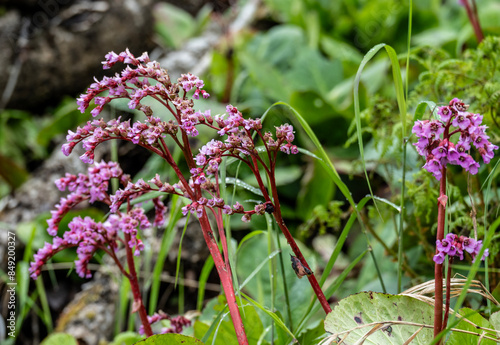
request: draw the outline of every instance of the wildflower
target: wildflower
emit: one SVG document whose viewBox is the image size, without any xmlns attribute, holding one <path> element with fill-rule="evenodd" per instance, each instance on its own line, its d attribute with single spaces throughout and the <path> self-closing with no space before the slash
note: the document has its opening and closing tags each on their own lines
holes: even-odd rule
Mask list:
<svg viewBox="0 0 500 345">
<path fill-rule="evenodd" d="M 460 260 L 464 260 L 464 251 L 470 254 L 473 260 L 474 260 L 479 253 L 482 247 L 482 240 L 477 241 L 474 239 L 469 237 L 461 236 L 460 237 L 454 234 L 450 233 L 442 240 L 436 240 L 436 246 L 437 252 L 433 259 L 437 264 L 442 264 L 447 254 L 450 258 L 454 257 L 458 257 Z M 488 248 L 485 251 L 481 260 L 484 260 L 489 254 Z"/>
<path fill-rule="evenodd" d="M 492 144 L 488 141 L 489 137 L 486 133 L 487 126 L 481 125 L 483 117 L 480 115 L 467 112 L 468 106 L 464 104 L 461 100 L 454 98 L 449 103 L 449 105 L 438 108 L 439 120 L 417 120 L 414 125 L 412 131 L 419 139 L 415 145 L 418 153 L 426 158 L 426 162 L 423 167 L 432 174 L 439 181 L 442 176 L 441 169 L 448 164 L 459 165 L 471 174 L 477 174 L 480 166 L 469 153 L 468 153 L 473 145 L 482 157 L 486 165 L 495 156 L 493 151 L 498 149 L 498 146 Z M 450 142 L 450 134 L 460 133 L 459 139 L 456 143 Z"/>
<path fill-rule="evenodd" d="M 152 325 L 159 322 L 163 320 L 168 320 L 171 326 L 167 327 L 162 327 L 158 333 L 160 334 L 175 333 L 179 334 L 183 332 L 183 328 L 191 325 L 191 321 L 183 316 L 181 315 L 174 317 L 172 317 L 165 313 L 161 311 L 150 316 L 148 316 L 148 322 Z M 144 334 L 144 326 L 140 325 L 139 334 Z"/>
</svg>

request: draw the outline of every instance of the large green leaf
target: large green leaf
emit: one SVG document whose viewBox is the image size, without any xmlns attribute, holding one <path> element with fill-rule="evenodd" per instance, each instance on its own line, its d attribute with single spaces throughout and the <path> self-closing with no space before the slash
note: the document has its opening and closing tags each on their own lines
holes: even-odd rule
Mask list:
<svg viewBox="0 0 500 345">
<path fill-rule="evenodd" d="M 114 341 L 108 345 L 132 345 L 138 342 L 139 341 L 144 339 L 144 336 L 132 331 L 127 331 L 117 334 L 113 340 Z"/>
<path fill-rule="evenodd" d="M 458 331 L 453 331 L 446 343 L 448 345 L 475 345 L 480 343 L 482 345 L 492 345 L 497 344 L 497 342 L 486 338 L 484 338 L 479 342 L 479 338 L 484 332 L 484 336 L 488 336 L 494 338 L 496 338 L 495 332 L 483 330 L 486 328 L 493 329 L 493 325 L 481 316 L 478 312 L 468 308 L 462 308 L 458 313 L 468 320 L 462 320 L 453 328 L 466 331 L 471 333 L 456 332 Z"/>
<path fill-rule="evenodd" d="M 266 241 L 263 241 L 261 237 L 256 236 L 249 239 L 239 248 L 237 256 L 237 271 L 241 281 L 251 276 L 253 277 L 245 284 L 244 291 L 259 303 L 267 307 L 272 305 L 273 291 L 272 291 L 268 265 L 261 265 L 269 255 Z M 290 301 L 290 306 L 292 313 L 293 324 L 297 324 L 306 311 L 313 292 L 307 279 L 298 279 L 291 266 L 289 259 L 292 250 L 284 249 L 283 253 L 285 261 L 285 271 L 284 275 L 290 296 L 293 296 Z M 277 310 L 286 315 L 284 305 L 285 298 L 284 289 L 282 284 L 278 284 L 274 288 L 275 300 L 277 301 L 275 306 Z M 300 243 L 297 243 L 306 259 L 314 271 L 316 264 L 311 252 Z M 286 248 L 287 244 L 286 240 L 283 235 L 279 237 L 281 248 Z M 266 327 L 270 324 L 269 319 L 262 319 Z M 286 320 L 287 324 L 290 320 Z"/>
<path fill-rule="evenodd" d="M 273 100 L 288 100 L 291 93 L 291 88 L 285 81 L 285 79 L 279 71 L 267 61 L 263 59 L 260 59 L 256 56 L 251 54 L 241 53 L 239 57 L 242 63 L 247 69 L 251 78 L 253 83 L 257 84 L 258 87 L 265 92 L 266 96 Z"/>
<path fill-rule="evenodd" d="M 29 177 L 29 173 L 25 169 L 10 158 L 1 154 L 0 155 L 0 177 L 4 179 L 10 186 L 12 188 L 16 188 L 21 186 Z"/>
<path fill-rule="evenodd" d="M 67 345 L 76 345 L 78 344 L 76 340 L 72 335 L 65 333 L 53 333 L 46 338 L 42 341 L 41 345 L 58 345 L 62 344 Z"/>
<path fill-rule="evenodd" d="M 306 178 L 305 178 L 297 200 L 297 212 L 303 220 L 307 220 L 312 217 L 314 208 L 320 205 L 327 207 L 329 203 L 332 199 L 335 188 L 333 181 L 329 177 L 327 172 L 317 159 L 308 167 L 309 171 Z"/>
<path fill-rule="evenodd" d="M 170 47 L 177 48 L 181 46 L 194 32 L 196 28 L 196 23 L 193 17 L 187 12 L 174 5 L 162 2 L 155 5 L 155 11 L 153 11 L 156 20 L 155 27 L 158 34 L 162 39 L 164 44 Z"/>
<path fill-rule="evenodd" d="M 326 97 L 328 93 L 333 87 L 342 81 L 343 74 L 341 61 L 337 60 L 331 61 L 322 56 L 318 51 L 310 49 L 303 49 L 294 60 L 292 68 L 287 74 L 288 79 L 295 90 L 302 91 L 317 91 L 321 96 Z"/>
<path fill-rule="evenodd" d="M 290 97 L 290 105 L 301 114 L 303 114 L 309 125 L 316 126 L 316 131 L 319 124 L 331 131 L 331 136 L 337 138 L 338 136 L 338 145 L 343 145 L 347 137 L 346 136 L 348 125 L 347 121 L 340 117 L 339 113 L 336 110 L 327 100 L 314 91 L 307 91 L 305 92 L 293 92 Z M 336 126 L 330 126 L 335 122 Z M 331 141 L 332 137 L 328 139 Z"/>
<path fill-rule="evenodd" d="M 264 34 L 256 36 L 256 37 L 247 47 L 247 53 L 255 57 L 256 58 L 267 62 L 280 71 L 285 71 L 290 67 L 292 62 L 303 50 L 306 44 L 306 39 L 304 31 L 300 27 L 293 25 L 280 25 L 272 28 Z"/>
<path fill-rule="evenodd" d="M 212 333 L 210 325 L 203 321 L 196 321 L 194 325 L 194 335 L 198 338 L 203 338 L 209 329 L 211 333 L 206 339 L 206 344 L 225 345 L 239 345 L 236 336 L 233 324 L 231 321 L 230 314 L 225 310 L 222 321 L 216 318 L 215 321 L 212 319 L 206 321 L 213 323 L 216 322 L 215 329 Z M 264 331 L 262 323 L 258 314 L 253 306 L 249 305 L 240 308 L 240 312 L 244 325 L 249 344 L 257 344 Z M 219 303 L 215 304 L 210 304 L 209 308 L 220 309 L 224 310 L 224 306 L 222 304 L 226 300 L 223 298 L 219 298 Z"/>
<path fill-rule="evenodd" d="M 154 335 L 144 340 L 138 342 L 135 344 L 142 345 L 200 345 L 205 344 L 196 338 L 180 334 L 160 334 L 158 335 Z"/>
<path fill-rule="evenodd" d="M 500 311 L 498 311 L 492 314 L 491 315 L 489 321 L 494 328 L 495 329 L 498 331 L 500 331 Z"/>
<path fill-rule="evenodd" d="M 354 344 L 368 333 L 373 332 L 366 339 L 363 344 L 384 345 L 400 345 L 404 343 L 418 331 L 411 344 L 429 344 L 433 338 L 433 307 L 423 302 L 407 296 L 393 295 L 371 292 L 363 292 L 348 297 L 342 300 L 325 319 L 325 330 L 339 336 L 347 344 Z M 347 338 L 345 332 L 349 332 Z"/>
</svg>

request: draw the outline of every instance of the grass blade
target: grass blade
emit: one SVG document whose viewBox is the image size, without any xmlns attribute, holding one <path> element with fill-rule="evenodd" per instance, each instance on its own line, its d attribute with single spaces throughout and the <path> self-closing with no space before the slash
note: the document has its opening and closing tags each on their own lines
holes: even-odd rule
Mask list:
<svg viewBox="0 0 500 345">
<path fill-rule="evenodd" d="M 294 341 L 296 341 L 296 337 L 294 335 L 286 326 L 281 318 L 275 313 L 268 310 L 263 306 L 259 303 L 251 298 L 247 295 L 241 292 L 241 295 L 249 302 L 253 305 L 261 310 L 266 314 L 272 318 L 276 324 L 278 326 L 292 337 L 293 337 Z"/>
<path fill-rule="evenodd" d="M 208 257 L 204 264 L 200 274 L 199 281 L 198 291 L 197 304 L 197 310 L 201 311 L 203 307 L 205 288 L 208 278 L 214 266 L 214 262 L 212 256 L 208 256 Z"/>
</svg>

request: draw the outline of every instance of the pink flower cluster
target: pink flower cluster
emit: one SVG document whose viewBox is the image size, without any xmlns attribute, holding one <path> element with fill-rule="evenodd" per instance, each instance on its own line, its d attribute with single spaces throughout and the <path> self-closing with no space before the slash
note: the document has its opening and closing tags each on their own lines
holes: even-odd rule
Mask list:
<svg viewBox="0 0 500 345">
<path fill-rule="evenodd" d="M 464 251 L 469 253 L 474 260 L 479 253 L 482 247 L 482 240 L 476 241 L 475 239 L 463 236 L 460 236 L 450 233 L 442 240 L 437 240 L 436 243 L 438 253 L 434 256 L 433 260 L 438 264 L 442 264 L 445 259 L 445 255 L 447 255 L 451 258 L 452 257 L 457 257 L 462 261 L 464 257 Z M 489 250 L 485 249 L 484 253 L 481 260 L 484 260 L 489 254 Z"/>
<path fill-rule="evenodd" d="M 498 146 L 494 145 L 488 141 L 489 137 L 485 133 L 487 126 L 481 125 L 483 117 L 482 115 L 467 112 L 468 106 L 460 100 L 454 97 L 449 104 L 438 109 L 439 120 L 417 120 L 412 131 L 418 137 L 418 141 L 415 145 L 418 153 L 426 158 L 426 163 L 423 167 L 439 180 L 442 178 L 442 169 L 448 164 L 459 165 L 471 174 L 477 174 L 479 165 L 468 152 L 473 145 L 481 156 L 485 164 L 488 164 L 494 155 L 494 150 L 498 149 Z M 451 137 L 455 134 L 459 135 L 458 141 L 454 143 L 450 141 Z"/>
<path fill-rule="evenodd" d="M 86 125 L 77 128 L 76 132 L 69 131 L 66 137 L 67 143 L 63 145 L 62 152 L 67 156 L 72 152 L 77 143 L 82 142 L 82 146 L 87 151 L 80 157 L 82 161 L 89 164 L 93 163 L 95 148 L 101 143 L 111 139 L 118 139 L 127 140 L 145 147 L 151 147 L 167 134 L 175 134 L 177 131 L 177 126 L 172 121 L 168 122 L 162 121 L 157 117 L 149 116 L 144 123 L 139 121 L 131 125 L 129 120 L 122 122 L 120 117 L 106 122 L 103 119 L 88 121 Z"/>
<path fill-rule="evenodd" d="M 216 121 L 221 129 L 218 133 L 222 135 L 228 134 L 228 138 L 224 142 L 213 139 L 198 150 L 201 152 L 196 156 L 196 164 L 206 169 L 208 175 L 213 175 L 217 170 L 222 156 L 236 156 L 240 153 L 244 155 L 258 155 L 252 136 L 251 130 L 256 130 L 260 135 L 260 130 L 262 126 L 259 119 L 244 119 L 234 106 L 228 105 L 229 118 L 226 121 L 223 116 L 216 116 Z M 293 126 L 286 124 L 276 128 L 276 141 L 270 132 L 264 133 L 262 137 L 267 149 L 272 152 L 273 151 L 279 150 L 288 154 L 294 154 L 298 153 L 298 147 L 292 144 L 294 138 Z"/>
<path fill-rule="evenodd" d="M 130 177 L 123 172 L 116 162 L 105 162 L 103 161 L 88 168 L 88 174 L 79 174 L 78 176 L 67 173 L 66 176 L 55 181 L 56 185 L 61 192 L 67 190 L 71 192 L 66 198 L 61 198 L 60 203 L 55 206 L 55 210 L 51 211 L 52 216 L 47 222 L 49 226 L 47 231 L 52 236 L 56 236 L 59 224 L 62 219 L 68 212 L 72 208 L 84 200 L 89 200 L 90 204 L 96 201 L 101 201 L 105 202 L 109 197 L 107 193 L 109 182 L 111 178 L 118 178 L 124 184 L 128 182 Z"/>
<path fill-rule="evenodd" d="M 113 139 L 126 140 L 142 146 L 166 159 L 170 165 L 169 150 L 164 140 L 168 135 L 186 150 L 189 144 L 185 135 L 196 136 L 198 132 L 197 126 L 203 125 L 217 131 L 220 136 L 227 136 L 224 140 L 212 140 L 201 148 L 190 166 L 190 179 L 184 179 L 173 185 L 161 181 L 158 175 L 148 181 L 140 180 L 135 183 L 114 163 L 99 163 L 89 169 L 88 174 L 76 176 L 68 174 L 56 183 L 61 190 L 68 189 L 71 193 L 57 205 L 49 222 L 49 234 L 56 236 L 60 221 L 71 208 L 85 200 L 91 202 L 100 201 L 109 205 L 112 214 L 105 223 L 107 227 L 121 225 L 121 232 L 131 236 L 128 246 L 135 249 L 136 254 L 142 249 L 142 243 L 136 239 L 138 225 L 150 226 L 143 217 L 120 214 L 121 206 L 128 201 L 150 191 L 157 191 L 180 195 L 191 199 L 191 203 L 181 209 L 184 215 L 191 211 L 201 218 L 205 208 L 220 208 L 224 214 L 241 213 L 244 221 L 248 222 L 253 214 L 264 214 L 272 205 L 256 205 L 253 210 L 245 211 L 241 204 L 227 205 L 217 192 L 218 181 L 212 182 L 212 178 L 218 179 L 217 173 L 223 156 L 241 159 L 253 169 L 253 165 L 258 161 L 265 166 L 255 145 L 255 134 L 261 138 L 270 160 L 274 160 L 278 152 L 297 154 L 299 149 L 293 143 L 295 138 L 293 126 L 287 124 L 277 127 L 275 135 L 270 132 L 262 133 L 261 119 L 244 119 L 240 111 L 230 104 L 226 108 L 227 114 L 212 116 L 209 110 L 202 112 L 194 110 L 194 100 L 211 96 L 203 88 L 205 82 L 190 73 L 182 75 L 176 83 L 171 82 L 169 75 L 156 61 L 151 61 L 146 53 L 137 58 L 127 50 L 118 54 L 111 52 L 106 55 L 102 68 L 107 69 L 120 62 L 129 65 L 119 74 L 96 81 L 76 100 L 80 111 L 84 113 L 93 99 L 96 106 L 91 112 L 94 117 L 98 115 L 106 104 L 117 98 L 127 98 L 129 108 L 141 110 L 146 116 L 146 121 L 123 121 L 119 118 L 108 121 L 99 118 L 88 122 L 74 132 L 69 131 L 62 149 L 64 155 L 69 155 L 80 142 L 86 151 L 80 158 L 87 163 L 94 163 L 94 151 L 100 143 Z M 151 97 L 164 106 L 174 117 L 167 122 L 154 116 L 151 108 L 141 103 L 144 97 Z M 166 209 L 160 198 L 154 198 L 155 216 L 154 226 L 163 224 Z M 123 187 L 110 196 L 108 191 L 110 178 L 119 178 Z M 114 243 L 112 237 L 103 235 L 102 241 L 96 241 L 92 248 L 104 246 L 104 240 Z M 46 249 L 39 255 L 43 258 L 61 247 Z M 82 264 L 79 273 L 88 276 Z M 90 258 L 93 250 L 85 250 Z M 104 227 L 99 223 L 95 223 L 97 228 Z M 188 92 L 194 92 L 189 98 Z M 180 130 L 183 136 L 177 135 Z"/>
<path fill-rule="evenodd" d="M 83 278 L 91 278 L 91 272 L 88 268 L 88 264 L 97 250 L 99 249 L 115 251 L 118 246 L 118 242 L 124 241 L 119 236 L 120 231 L 130 234 L 129 247 L 133 249 L 136 256 L 144 247 L 141 240 L 137 238 L 137 227 L 143 229 L 150 226 L 149 222 L 143 212 L 141 208 L 135 208 L 128 213 L 120 215 L 111 215 L 105 223 L 97 222 L 89 217 L 82 218 L 77 216 L 68 224 L 69 231 L 65 231 L 62 237 L 54 236 L 52 243 L 46 242 L 44 246 L 34 255 L 34 259 L 29 268 L 30 275 L 34 280 L 40 275 L 42 266 L 57 253 L 65 249 L 73 247 L 77 247 L 77 254 L 78 258 L 75 262 L 75 269 L 78 275 Z"/>
<path fill-rule="evenodd" d="M 256 204 L 253 210 L 245 211 L 244 207 L 238 201 L 232 206 L 225 204 L 224 200 L 216 197 L 211 199 L 201 198 L 197 201 L 189 204 L 183 207 L 182 210 L 183 215 L 186 215 L 190 212 L 194 212 L 199 219 L 202 216 L 205 206 L 212 208 L 217 207 L 221 209 L 223 214 L 231 215 L 236 214 L 242 214 L 242 221 L 246 222 L 250 222 L 252 216 L 256 214 L 263 215 L 267 212 L 267 213 L 271 213 L 274 211 L 274 207 L 271 202 Z"/>
<path fill-rule="evenodd" d="M 152 325 L 163 320 L 169 320 L 171 326 L 167 327 L 163 327 L 158 334 L 176 333 L 178 334 L 182 333 L 183 329 L 191 325 L 191 321 L 183 316 L 181 315 L 174 317 L 172 317 L 165 313 L 161 311 L 158 313 L 156 313 L 151 316 L 148 316 L 148 322 Z M 144 334 L 144 328 L 142 324 L 139 330 L 139 334 Z"/>
<path fill-rule="evenodd" d="M 69 230 L 64 232 L 62 237 L 57 236 L 59 225 L 64 216 L 74 207 L 81 202 L 87 200 L 91 203 L 99 201 L 109 205 L 117 198 L 108 194 L 109 182 L 112 178 L 117 178 L 124 185 L 131 186 L 130 177 L 124 173 L 117 163 L 104 161 L 88 168 L 87 174 L 72 175 L 68 174 L 54 182 L 61 191 L 67 190 L 71 193 L 67 197 L 63 197 L 55 210 L 51 211 L 52 216 L 47 222 L 49 226 L 47 230 L 50 235 L 54 237 L 52 243 L 46 243 L 35 255 L 30 268 L 31 277 L 35 280 L 40 273 L 42 266 L 52 257 L 61 250 L 72 247 L 77 247 L 78 258 L 75 262 L 77 273 L 82 277 L 90 277 L 91 273 L 87 267 L 90 260 L 98 249 L 113 251 L 118 247 L 118 243 L 123 243 L 133 250 L 135 256 L 145 247 L 138 237 L 138 229 L 145 229 L 151 226 L 142 208 L 134 208 L 125 213 L 120 213 L 117 207 L 104 223 L 96 222 L 89 217 L 76 217 L 68 224 Z M 155 223 L 163 223 L 166 208 L 158 197 L 153 200 L 156 212 Z M 128 235 L 129 240 L 125 241 L 124 236 L 119 235 L 123 233 Z M 157 176 L 152 182 L 158 183 L 159 179 Z M 130 194 L 130 199 L 137 196 Z"/>
<path fill-rule="evenodd" d="M 194 99 L 199 99 L 200 94 L 206 99 L 209 95 L 203 88 L 205 82 L 190 73 L 181 75 L 177 83 L 172 83 L 168 74 L 157 62 L 151 61 L 146 53 L 137 58 L 127 50 L 119 54 L 113 52 L 107 53 L 103 66 L 106 70 L 119 62 L 129 64 L 121 73 L 95 82 L 87 89 L 87 93 L 80 96 L 77 101 L 80 111 L 84 113 L 93 99 L 96 106 L 91 112 L 94 117 L 98 115 L 106 104 L 117 98 L 129 99 L 129 109 L 138 109 L 145 113 L 147 118 L 145 122 L 138 121 L 132 124 L 128 121 L 122 121 L 118 118 L 107 122 L 101 119 L 87 122 L 85 126 L 77 128 L 76 132 L 69 131 L 66 138 L 68 142 L 64 144 L 62 150 L 65 155 L 69 155 L 77 144 L 81 142 L 86 152 L 80 157 L 86 163 L 93 163 L 95 149 L 100 143 L 112 139 L 127 140 L 153 150 L 168 135 L 174 136 L 180 128 L 188 135 L 197 136 L 199 132 L 196 127 L 203 124 L 218 131 L 219 135 L 229 135 L 224 144 L 211 142 L 207 145 L 220 145 L 219 149 L 237 151 L 246 155 L 256 153 L 252 130 L 260 133 L 262 125 L 259 119 L 244 119 L 236 107 L 230 105 L 226 107 L 227 115 L 212 116 L 209 110 L 202 112 L 194 110 Z M 298 154 L 298 148 L 292 144 L 294 137 L 292 126 L 287 124 L 276 128 L 276 140 L 269 131 L 261 136 L 268 150 L 280 150 L 288 154 Z M 165 106 L 174 115 L 174 120 L 165 121 L 153 116 L 151 108 L 141 103 L 142 98 L 150 96 Z M 218 165 L 212 160 L 207 174 L 212 174 L 217 171 Z M 206 153 L 202 149 L 201 154 L 212 155 L 217 153 L 210 153 L 211 147 L 206 147 Z M 195 89 L 191 100 L 186 94 Z M 202 165 L 201 157 L 197 157 L 198 165 Z M 99 95 L 108 90 L 107 96 Z M 178 92 L 183 89 L 184 94 Z"/>
<path fill-rule="evenodd" d="M 177 118 L 179 124 L 194 136 L 197 135 L 197 131 L 193 130 L 192 124 L 203 120 L 197 118 L 201 115 L 193 110 L 193 102 L 178 94 L 181 88 L 186 93 L 194 89 L 193 99 L 199 99 L 200 94 L 205 98 L 211 96 L 203 88 L 204 82 L 192 74 L 182 74 L 177 83 L 172 83 L 166 70 L 161 68 L 158 62 L 150 60 L 147 53 L 143 53 L 141 57 L 137 58 L 127 50 L 119 54 L 111 52 L 106 55 L 102 68 L 107 69 L 120 62 L 130 65 L 121 72 L 113 77 L 104 77 L 101 81 L 97 81 L 88 88 L 86 94 L 82 94 L 76 101 L 82 114 L 89 106 L 92 98 L 96 106 L 91 112 L 92 116 L 96 116 L 102 111 L 104 106 L 112 100 L 118 98 L 125 98 L 130 100 L 128 104 L 130 109 L 137 109 L 144 112 L 148 117 L 152 115 L 151 107 L 141 104 L 141 100 L 149 95 L 167 107 L 170 102 L 178 109 L 181 116 Z M 109 91 L 107 97 L 97 96 L 105 91 Z"/>
</svg>

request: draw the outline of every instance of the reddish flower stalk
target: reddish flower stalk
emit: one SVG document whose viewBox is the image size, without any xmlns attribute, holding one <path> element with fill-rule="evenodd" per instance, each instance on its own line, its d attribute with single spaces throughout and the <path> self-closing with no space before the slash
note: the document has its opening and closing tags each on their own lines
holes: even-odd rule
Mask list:
<svg viewBox="0 0 500 345">
<path fill-rule="evenodd" d="M 274 170 L 275 172 L 275 157 L 270 158 L 270 162 L 269 175 L 271 187 L 271 191 L 274 203 L 274 210 L 273 215 L 279 227 L 295 255 L 300 261 L 305 268 L 312 272 L 312 271 L 297 244 L 288 229 L 282 217 L 276 184 Z M 332 310 L 314 274 L 307 275 L 309 281 L 318 300 L 326 314 L 330 313 Z M 265 198 L 268 202 L 271 202 L 270 198 L 264 185 L 259 173 L 258 164 L 256 159 L 252 156 L 252 160 L 254 169 L 252 169 L 259 185 L 260 189 L 263 193 Z"/>
<path fill-rule="evenodd" d="M 451 279 L 452 269 L 453 257 L 449 257 L 448 265 L 448 269 L 446 281 L 446 293 L 445 312 L 442 327 L 444 330 L 447 326 L 448 319 L 450 306 L 450 302 L 451 296 L 450 297 L 451 283 Z"/>
<path fill-rule="evenodd" d="M 248 342 L 239 310 L 234 291 L 232 278 L 228 257 L 226 264 L 223 260 L 209 222 L 209 221 L 205 211 L 199 219 L 205 240 L 212 256 L 223 287 L 234 328 L 235 328 L 237 338 L 240 345 L 246 345 Z"/>
<path fill-rule="evenodd" d="M 443 324 L 443 273 L 442 264 L 435 263 L 435 294 L 434 317 L 434 335 L 435 337 L 441 332 Z M 446 206 L 445 202 L 438 202 L 438 209 L 437 232 L 436 239 L 439 241 L 443 240 L 444 236 Z M 440 192 L 440 196 L 446 195 L 446 166 L 445 164 L 441 170 Z M 438 250 L 436 247 L 436 254 L 438 254 Z"/>
<path fill-rule="evenodd" d="M 137 58 L 127 50 L 119 54 L 110 51 L 103 63 L 105 70 L 122 61 L 128 65 L 122 72 L 93 83 L 76 102 L 83 113 L 92 101 L 97 105 L 91 112 L 92 116 L 97 116 L 106 104 L 117 98 L 128 99 L 128 108 L 142 111 L 147 119 L 143 122 L 122 121 L 120 117 L 106 122 L 102 119 L 95 119 L 73 132 L 69 130 L 62 152 L 68 156 L 79 142 L 86 151 L 80 158 L 86 163 L 94 163 L 94 151 L 100 143 L 113 139 L 125 140 L 141 146 L 163 158 L 176 174 L 178 182 L 172 185 L 163 181 L 158 174 L 147 182 L 141 179 L 133 183 L 128 175 L 124 175 L 117 163 L 99 163 L 89 168 L 89 174 L 78 176 L 68 175 L 57 183 L 61 190 L 67 189 L 72 193 L 57 206 L 49 223 L 49 234 L 56 236 L 53 244 L 48 244 L 35 255 L 35 261 L 30 269 L 33 279 L 40 275 L 40 267 L 57 252 L 68 247 L 78 247 L 79 258 L 76 263 L 76 271 L 80 276 L 90 278 L 91 273 L 87 266 L 96 250 L 103 249 L 115 260 L 121 271 L 131 282 L 134 304 L 133 311 L 138 311 L 143 325 L 140 331 L 148 336 L 152 334 L 150 323 L 161 318 L 159 314 L 148 318 L 142 300 L 133 255 L 139 255 L 144 248 L 137 231 L 151 226 L 142 208 L 130 208 L 131 200 L 150 191 L 179 195 L 191 201 L 181 209 L 183 214 L 194 213 L 199 220 L 203 235 L 213 259 L 222 284 L 239 344 L 244 345 L 248 343 L 235 295 L 230 264 L 228 246 L 222 220 L 222 214 L 242 214 L 242 220 L 248 222 L 254 214 L 274 213 L 277 222 L 302 265 L 310 270 L 308 265 L 282 219 L 275 180 L 275 164 L 278 153 L 295 154 L 299 152 L 297 146 L 292 144 L 294 137 L 293 126 L 285 124 L 276 128 L 275 136 L 270 132 L 262 133 L 261 119 L 244 119 L 236 107 L 230 105 L 226 106 L 227 114 L 212 116 L 209 111 L 202 112 L 194 110 L 194 100 L 209 97 L 202 80 L 191 74 L 182 75 L 176 83 L 171 82 L 169 75 L 157 62 L 151 61 L 146 53 Z M 251 169 L 264 196 L 265 203 L 256 204 L 253 210 L 245 210 L 242 204 L 229 205 L 220 197 L 219 176 L 219 165 L 224 157 L 238 158 Z M 110 214 L 104 223 L 99 223 L 89 218 L 75 218 L 63 238 L 57 237 L 58 225 L 70 208 L 87 199 L 92 203 L 99 200 L 109 206 Z M 199 153 L 194 158 L 190 138 L 198 135 L 198 126 L 205 126 L 216 131 L 223 140 L 212 140 L 199 149 Z M 182 151 L 189 171 L 187 177 L 174 160 L 166 143 L 166 138 L 170 138 Z M 144 97 L 151 97 L 163 105 L 174 118 L 169 120 L 154 116 L 152 108 L 141 103 Z M 160 198 L 152 198 L 155 210 L 155 226 L 164 223 L 166 209 Z M 308 279 L 326 313 L 331 310 L 315 278 L 312 274 Z M 263 142 L 270 162 L 268 167 L 262 159 L 253 139 L 256 132 Z M 222 248 L 221 252 L 207 215 L 207 208 L 213 212 Z M 124 246 L 127 254 L 128 273 L 115 254 L 120 244 Z M 269 195 L 260 176 L 259 168 L 264 168 L 271 181 L 272 199 Z M 108 194 L 109 178 L 119 178 L 123 187 L 112 194 Z M 173 330 L 181 331 L 184 324 L 181 319 Z M 122 204 L 129 205 L 126 213 L 122 213 Z"/>
<path fill-rule="evenodd" d="M 476 37 L 479 44 L 480 43 L 481 43 L 484 38 L 484 37 L 481 26 L 479 22 L 479 19 L 475 2 L 475 0 L 472 0 L 473 4 L 473 8 L 471 8 L 471 7 L 468 0 L 461 0 L 460 3 L 464 5 L 465 9 L 466 9 L 467 15 L 472 26 Z"/>
<path fill-rule="evenodd" d="M 436 242 L 436 253 L 433 259 L 435 263 L 435 296 L 434 319 L 434 336 L 436 337 L 443 329 L 443 270 L 442 265 L 446 255 L 450 257 L 457 256 L 462 260 L 464 256 L 464 250 L 471 254 L 474 259 L 479 252 L 482 245 L 482 241 L 452 234 L 448 234 L 444 241 L 446 206 L 447 201 L 446 190 L 446 180 L 447 164 L 459 165 L 471 174 L 477 174 L 480 166 L 470 154 L 471 148 L 475 147 L 485 164 L 489 163 L 498 147 L 490 143 L 486 134 L 487 126 L 482 125 L 483 115 L 467 112 L 468 106 L 455 97 L 445 106 L 439 108 L 437 112 L 439 119 L 416 121 L 412 131 L 418 136 L 418 141 L 415 145 L 418 153 L 426 158 L 426 164 L 422 167 L 432 173 L 434 177 L 440 181 L 438 204 L 438 212 Z M 460 135 L 456 143 L 451 141 L 453 135 Z M 448 313 L 449 302 L 446 307 L 446 314 Z M 487 249 L 482 259 L 488 255 Z M 446 297 L 449 298 L 449 290 Z"/>
<path fill-rule="evenodd" d="M 133 296 L 133 312 L 138 312 L 143 326 L 145 335 L 148 337 L 153 335 L 152 329 L 150 324 L 148 320 L 148 315 L 143 302 L 140 290 L 137 274 L 135 269 L 135 265 L 131 248 L 127 245 L 126 248 L 127 263 L 129 270 L 127 277 L 130 283 Z M 127 242 L 130 241 L 130 235 L 125 233 L 125 238 Z"/>
<path fill-rule="evenodd" d="M 273 214 L 278 225 L 283 233 L 287 239 L 289 245 L 296 256 L 301 262 L 304 267 L 312 271 L 293 238 L 285 224 L 285 223 L 281 216 L 279 203 Z M 332 310 L 313 272 L 311 275 L 307 275 L 308 279 L 319 302 L 324 310 L 326 314 L 330 313 Z"/>
</svg>

